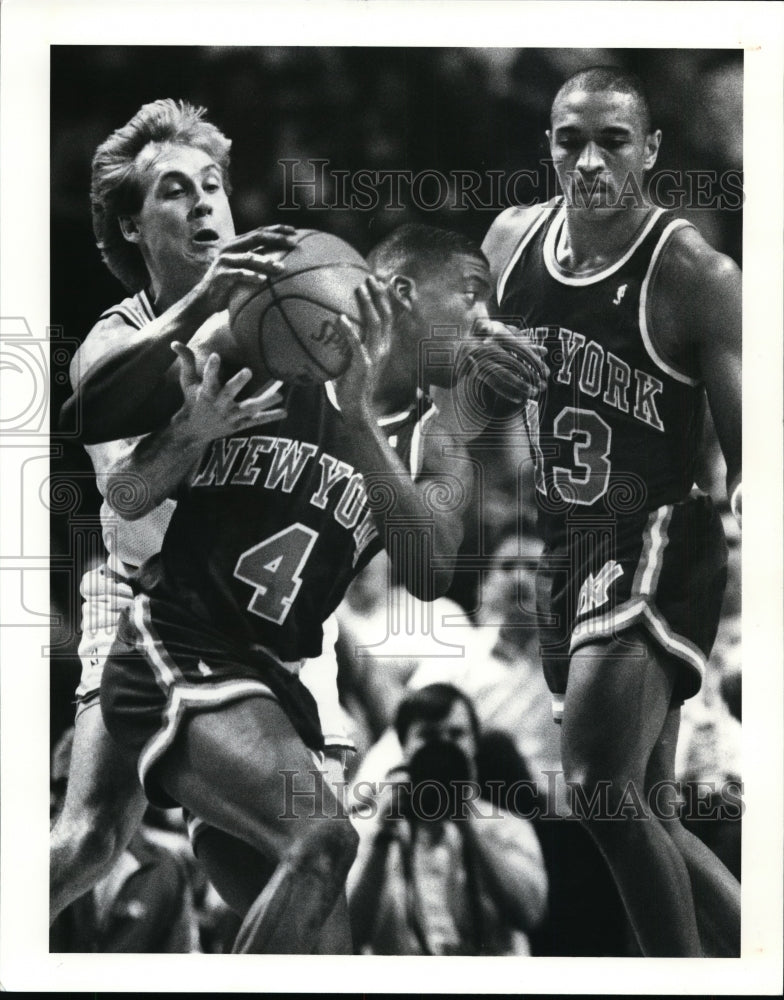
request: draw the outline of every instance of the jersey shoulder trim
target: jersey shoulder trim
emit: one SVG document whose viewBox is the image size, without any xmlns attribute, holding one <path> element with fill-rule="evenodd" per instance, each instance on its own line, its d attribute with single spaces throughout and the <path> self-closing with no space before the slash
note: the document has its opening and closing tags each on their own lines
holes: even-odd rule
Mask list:
<svg viewBox="0 0 784 1000">
<path fill-rule="evenodd" d="M 511 254 L 508 261 L 500 273 L 496 290 L 496 299 L 499 304 L 502 299 L 506 283 L 525 249 L 542 226 L 552 215 L 553 211 L 560 206 L 560 199 L 556 199 L 541 205 L 538 214 L 532 217 L 531 222 L 521 235 L 519 240 Z"/>
<path fill-rule="evenodd" d="M 130 326 L 136 329 L 140 329 L 155 320 L 156 316 L 147 292 L 143 290 L 130 297 L 125 299 L 117 305 L 111 307 L 103 312 L 99 318 L 102 320 L 118 314 Z"/>
<path fill-rule="evenodd" d="M 699 386 L 700 382 L 679 369 L 660 352 L 655 345 L 653 332 L 648 321 L 648 303 L 650 284 L 658 269 L 665 246 L 676 231 L 688 227 L 694 228 L 692 224 L 684 219 L 673 219 L 663 230 L 653 252 L 641 289 L 639 303 L 639 326 L 644 346 L 650 357 L 661 370 L 680 383 L 693 387 Z"/>
<path fill-rule="evenodd" d="M 424 425 L 437 413 L 437 407 L 433 403 L 417 422 L 413 430 L 412 435 L 410 449 L 410 471 L 412 479 L 416 480 L 422 471 L 424 457 L 424 453 L 422 443 L 422 434 Z"/>
<path fill-rule="evenodd" d="M 596 271 L 582 275 L 570 275 L 558 266 L 556 258 L 556 245 L 565 220 L 565 208 L 562 208 L 550 227 L 546 235 L 543 250 L 543 259 L 549 275 L 559 283 L 573 287 L 583 287 L 600 282 L 614 274 L 628 262 L 644 241 L 664 213 L 664 209 L 659 208 L 654 209 L 633 241 L 620 258 L 609 265 Z"/>
<path fill-rule="evenodd" d="M 409 419 L 413 411 L 416 404 L 412 403 L 410 406 L 396 413 L 376 418 L 377 426 L 388 429 L 394 425 L 403 423 Z M 334 382 L 329 381 L 324 384 L 326 396 L 328 401 L 335 411 L 341 412 L 341 408 L 337 399 L 337 395 Z"/>
</svg>

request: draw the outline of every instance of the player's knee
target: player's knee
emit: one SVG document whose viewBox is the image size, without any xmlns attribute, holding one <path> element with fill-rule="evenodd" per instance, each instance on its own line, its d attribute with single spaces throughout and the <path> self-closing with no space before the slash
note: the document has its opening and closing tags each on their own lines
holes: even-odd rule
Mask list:
<svg viewBox="0 0 784 1000">
<path fill-rule="evenodd" d="M 66 855 L 69 859 L 69 867 L 92 871 L 99 877 L 111 866 L 124 846 L 124 839 L 114 824 L 110 822 L 97 826 L 91 814 L 69 821 L 59 822 L 52 832 L 52 849 L 57 856 Z"/>
<path fill-rule="evenodd" d="M 347 873 L 357 854 L 359 840 L 358 835 L 350 821 L 346 818 L 325 824 L 325 830 L 321 835 L 321 840 L 325 854 L 338 869 L 343 870 Z"/>
<path fill-rule="evenodd" d="M 634 770 L 624 762 L 597 755 L 596 759 L 585 753 L 568 753 L 564 751 L 564 774 L 573 809 L 578 818 L 587 820 L 615 815 L 629 797 L 636 801 L 643 792 L 643 784 Z"/>
<path fill-rule="evenodd" d="M 320 821 L 300 839 L 294 850 L 298 864 L 304 867 L 321 869 L 340 878 L 345 878 L 357 854 L 359 837 L 348 818 L 338 820 Z"/>
</svg>

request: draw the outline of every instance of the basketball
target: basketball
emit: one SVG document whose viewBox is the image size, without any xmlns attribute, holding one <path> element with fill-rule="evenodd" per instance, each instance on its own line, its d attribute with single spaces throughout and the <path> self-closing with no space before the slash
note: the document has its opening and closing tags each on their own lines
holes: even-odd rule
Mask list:
<svg viewBox="0 0 784 1000">
<path fill-rule="evenodd" d="M 244 363 L 253 370 L 260 363 L 269 374 L 289 384 L 313 385 L 323 383 L 343 374 L 350 363 L 351 348 L 347 335 L 337 321 L 342 313 L 359 324 L 360 314 L 355 291 L 371 273 L 361 255 L 342 239 L 322 232 L 303 230 L 296 233 L 297 245 L 279 255 L 286 269 L 278 276 L 270 277 L 265 286 L 249 294 L 247 289 L 235 289 L 229 303 L 230 329 L 242 352 Z"/>
</svg>

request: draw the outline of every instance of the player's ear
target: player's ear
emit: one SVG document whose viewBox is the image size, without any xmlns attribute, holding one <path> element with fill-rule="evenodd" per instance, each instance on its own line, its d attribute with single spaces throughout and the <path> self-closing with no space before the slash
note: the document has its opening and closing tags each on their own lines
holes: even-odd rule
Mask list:
<svg viewBox="0 0 784 1000">
<path fill-rule="evenodd" d="M 132 216 L 118 216 L 118 222 L 123 236 L 128 242 L 135 243 L 139 243 L 140 235 L 138 225 Z"/>
<path fill-rule="evenodd" d="M 394 274 L 389 280 L 388 285 L 389 293 L 393 300 L 399 304 L 405 310 L 410 311 L 416 294 L 416 283 L 413 279 L 403 275 Z"/>
<path fill-rule="evenodd" d="M 649 170 L 654 166 L 657 159 L 662 137 L 661 130 L 656 130 L 646 135 L 644 161 L 643 165 L 645 170 Z"/>
</svg>

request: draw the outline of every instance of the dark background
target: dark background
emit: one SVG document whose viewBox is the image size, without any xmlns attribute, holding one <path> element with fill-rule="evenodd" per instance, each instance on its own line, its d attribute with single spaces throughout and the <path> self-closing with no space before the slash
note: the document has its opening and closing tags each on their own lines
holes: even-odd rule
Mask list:
<svg viewBox="0 0 784 1000">
<path fill-rule="evenodd" d="M 127 294 L 101 262 L 93 240 L 89 208 L 90 161 L 96 146 L 147 102 L 162 97 L 182 98 L 208 107 L 209 117 L 233 140 L 232 199 L 237 232 L 275 221 L 337 233 L 364 253 L 393 227 L 412 220 L 447 225 L 480 240 L 500 208 L 424 211 L 409 203 L 403 209 L 363 211 L 276 208 L 284 201 L 282 158 L 328 159 L 330 170 L 421 170 L 539 171 L 542 199 L 555 190 L 548 180 L 546 132 L 553 93 L 568 75 L 588 65 L 612 63 L 639 73 L 649 92 L 654 122 L 665 134 L 656 170 L 713 171 L 717 178 L 742 168 L 742 53 L 734 50 L 646 50 L 382 48 L 281 48 L 52 46 L 51 55 L 51 323 L 68 340 L 81 342 L 101 312 Z M 52 440 L 63 447 L 52 459 L 52 606 L 62 623 L 53 631 L 51 730 L 54 737 L 73 719 L 72 695 L 80 673 L 76 654 L 79 607 L 78 582 L 85 565 L 101 560 L 97 494 L 86 454 L 70 440 Z M 741 263 L 742 211 L 702 209 L 691 205 L 680 213 L 696 222 L 709 242 Z M 52 352 L 52 413 L 56 416 L 67 394 L 66 365 Z"/>
</svg>

